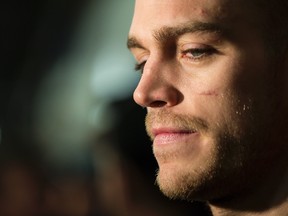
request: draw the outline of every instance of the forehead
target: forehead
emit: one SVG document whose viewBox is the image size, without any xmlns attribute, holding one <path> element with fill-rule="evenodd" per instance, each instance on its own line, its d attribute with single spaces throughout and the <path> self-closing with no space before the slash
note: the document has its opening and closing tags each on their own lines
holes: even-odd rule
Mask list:
<svg viewBox="0 0 288 216">
<path fill-rule="evenodd" d="M 134 15 L 130 31 L 130 35 L 136 34 L 140 36 L 141 34 L 146 35 L 150 32 L 163 26 L 176 26 L 180 23 L 185 23 L 188 21 L 193 22 L 214 23 L 221 24 L 223 28 L 227 28 L 236 24 L 241 25 L 256 25 L 255 13 L 255 9 L 250 1 L 242 0 L 136 0 Z"/>
<path fill-rule="evenodd" d="M 210 17 L 212 10 L 217 13 L 216 10 L 218 11 L 223 10 L 223 3 L 220 4 L 220 2 L 225 2 L 222 0 L 176 0 L 178 1 L 172 0 L 136 0 L 134 19 L 143 19 L 148 20 L 157 18 L 162 21 L 173 18 L 178 20 L 195 15 L 206 17 Z M 144 17 L 141 16 L 144 15 Z"/>
</svg>

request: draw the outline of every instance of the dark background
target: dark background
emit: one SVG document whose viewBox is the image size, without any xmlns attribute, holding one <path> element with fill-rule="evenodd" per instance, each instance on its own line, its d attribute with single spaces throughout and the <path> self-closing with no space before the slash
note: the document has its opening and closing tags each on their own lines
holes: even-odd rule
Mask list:
<svg viewBox="0 0 288 216">
<path fill-rule="evenodd" d="M 205 206 L 199 203 L 190 203 L 168 200 L 158 190 L 154 183 L 157 165 L 151 151 L 150 142 L 145 133 L 144 122 L 145 110 L 136 105 L 131 97 L 137 78 L 130 80 L 124 96 L 110 96 L 96 91 L 89 84 L 92 72 L 97 74 L 101 71 L 92 70 L 93 66 L 102 65 L 103 59 L 109 59 L 113 53 L 117 60 L 122 54 L 117 47 L 107 45 L 117 43 L 125 49 L 125 37 L 117 39 L 120 28 L 125 33 L 129 27 L 129 21 L 132 17 L 133 1 L 125 1 L 121 4 L 131 5 L 126 12 L 120 8 L 115 12 L 116 3 L 101 1 L 77 0 L 15 0 L 1 2 L 1 38 L 0 121 L 1 133 L 0 156 L 0 215 L 10 216 L 25 215 L 72 215 L 136 216 L 147 215 L 207 215 Z M 127 56 L 127 61 L 112 69 L 120 73 L 127 69 L 132 75 L 133 59 Z M 117 15 L 128 14 L 128 19 L 118 23 Z M 106 31 L 116 39 L 103 43 L 107 39 Z M 116 81 L 106 85 L 107 91 L 115 87 Z M 109 75 L 109 67 L 105 67 L 109 79 L 114 75 Z M 90 13 L 95 14 L 94 19 L 86 15 Z M 90 27 L 85 24 L 83 20 L 89 21 Z M 110 21 L 116 25 L 110 27 Z M 102 54 L 106 50 L 109 56 Z M 92 30 L 91 34 L 84 29 Z M 93 4 L 95 12 L 91 9 Z M 125 26 L 121 27 L 124 21 Z"/>
</svg>

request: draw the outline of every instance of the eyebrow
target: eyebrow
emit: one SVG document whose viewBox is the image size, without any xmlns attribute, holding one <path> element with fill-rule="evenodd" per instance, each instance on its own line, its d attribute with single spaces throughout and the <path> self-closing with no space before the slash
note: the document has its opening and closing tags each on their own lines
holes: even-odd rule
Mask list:
<svg viewBox="0 0 288 216">
<path fill-rule="evenodd" d="M 214 23 L 196 22 L 192 22 L 194 23 L 189 23 L 181 24 L 177 26 L 164 26 L 159 29 L 155 30 L 153 33 L 153 37 L 160 43 L 168 41 L 179 37 L 182 35 L 189 33 L 212 33 L 220 35 L 224 34 L 224 29 L 220 26 Z M 128 49 L 139 48 L 144 48 L 144 47 L 135 36 L 130 36 L 127 41 L 127 45 Z"/>
</svg>

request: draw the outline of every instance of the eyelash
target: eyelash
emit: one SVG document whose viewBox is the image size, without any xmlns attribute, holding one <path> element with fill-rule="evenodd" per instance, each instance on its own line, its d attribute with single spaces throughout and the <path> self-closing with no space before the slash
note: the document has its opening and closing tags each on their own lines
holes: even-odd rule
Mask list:
<svg viewBox="0 0 288 216">
<path fill-rule="evenodd" d="M 141 63 L 136 63 L 135 66 L 135 71 L 140 71 L 142 75 L 144 67 L 146 63 L 146 61 L 145 61 Z"/>
<path fill-rule="evenodd" d="M 182 51 L 181 53 L 181 57 L 187 59 L 189 61 L 199 61 L 206 57 L 207 57 L 215 53 L 216 51 L 216 50 L 210 47 L 206 48 L 194 48 Z M 192 56 L 192 57 L 187 56 L 187 54 L 193 55 Z M 196 54 L 198 56 L 193 56 Z"/>
<path fill-rule="evenodd" d="M 196 62 L 202 60 L 202 59 L 211 55 L 215 53 L 216 51 L 216 50 L 210 47 L 208 48 L 194 48 L 182 51 L 181 54 L 181 58 L 184 58 L 188 60 L 186 61 L 192 61 Z M 135 71 L 140 71 L 142 75 L 146 61 L 143 62 L 135 64 Z M 185 56 L 188 54 L 195 55 L 195 51 L 198 55 L 200 52 L 200 55 L 192 57 Z"/>
</svg>

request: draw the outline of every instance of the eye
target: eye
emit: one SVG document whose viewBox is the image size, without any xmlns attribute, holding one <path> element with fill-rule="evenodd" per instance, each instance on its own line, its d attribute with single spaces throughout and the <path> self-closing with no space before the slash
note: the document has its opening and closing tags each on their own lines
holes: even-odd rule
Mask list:
<svg viewBox="0 0 288 216">
<path fill-rule="evenodd" d="M 211 47 L 204 47 L 202 48 L 192 48 L 185 50 L 181 51 L 181 58 L 187 59 L 189 61 L 199 61 L 214 54 L 217 51 Z"/>
<path fill-rule="evenodd" d="M 144 67 L 146 63 L 146 61 L 145 61 L 141 63 L 136 63 L 135 66 L 135 71 L 140 71 L 141 75 L 143 73 Z"/>
</svg>

